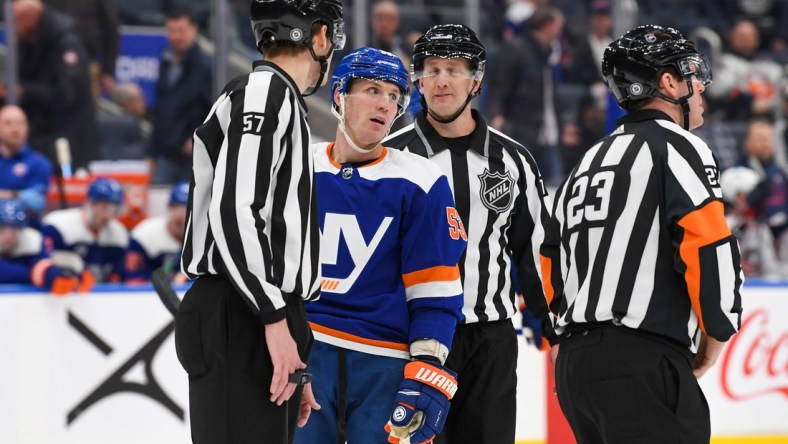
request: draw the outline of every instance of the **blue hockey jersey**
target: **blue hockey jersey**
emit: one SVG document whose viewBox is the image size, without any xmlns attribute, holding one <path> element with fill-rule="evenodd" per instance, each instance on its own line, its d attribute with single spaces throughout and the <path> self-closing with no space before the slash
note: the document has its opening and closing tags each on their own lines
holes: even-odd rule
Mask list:
<svg viewBox="0 0 788 444">
<path fill-rule="evenodd" d="M 119 221 L 113 219 L 99 233 L 94 233 L 84 224 L 81 207 L 50 212 L 44 219 L 42 231 L 52 251 L 62 250 L 75 252 L 84 259 L 85 267 L 93 273 L 97 282 L 114 282 L 123 280 L 125 272 L 124 266 L 125 252 L 128 246 L 128 233 L 126 229 Z"/>
<path fill-rule="evenodd" d="M 316 339 L 337 346 L 372 354 L 409 359 L 409 343 L 422 338 L 435 339 L 450 348 L 456 324 L 461 319 L 462 287 L 457 263 L 466 246 L 464 229 L 455 208 L 448 180 L 437 166 L 419 156 L 395 150 L 386 150 L 378 161 L 358 168 L 333 162 L 330 152 L 334 144 L 315 144 L 315 173 L 321 237 L 321 261 L 322 279 L 320 300 L 306 304 L 307 314 Z"/>
<path fill-rule="evenodd" d="M 167 228 L 167 216 L 160 216 L 144 220 L 132 230 L 125 262 L 127 282 L 138 282 L 149 281 L 154 270 L 166 264 L 169 265 L 179 258 L 183 244 L 173 237 Z"/>
<path fill-rule="evenodd" d="M 49 257 L 43 246 L 43 237 L 40 232 L 32 228 L 25 227 L 20 230 L 18 243 L 14 249 L 9 251 L 0 251 L 0 284 L 29 284 L 33 283 L 40 286 L 44 277 L 35 280 L 37 274 L 40 275 L 44 272 L 38 273 L 35 272 L 36 268 L 45 268 L 50 264 L 45 260 Z"/>
</svg>

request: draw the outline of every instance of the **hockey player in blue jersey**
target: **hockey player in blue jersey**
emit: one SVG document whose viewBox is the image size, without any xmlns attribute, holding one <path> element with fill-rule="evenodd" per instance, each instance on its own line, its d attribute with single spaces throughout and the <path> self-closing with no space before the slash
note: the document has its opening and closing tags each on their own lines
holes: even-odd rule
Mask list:
<svg viewBox="0 0 788 444">
<path fill-rule="evenodd" d="M 96 282 L 123 282 L 125 272 L 124 267 L 125 252 L 128 246 L 129 235 L 126 229 L 117 219 L 123 200 L 123 191 L 121 185 L 115 179 L 99 177 L 90 183 L 87 194 L 87 202 L 80 207 L 54 211 L 44 217 L 42 232 L 46 238 L 47 246 L 51 251 L 69 251 L 77 254 L 84 262 L 86 268 L 93 276 Z"/>
<path fill-rule="evenodd" d="M 19 201 L 12 199 L 1 199 L 0 204 L 0 284 L 32 284 L 38 287 L 46 289 L 57 295 L 64 295 L 76 290 L 87 290 L 80 287 L 80 277 L 78 271 L 59 266 L 50 258 L 44 247 L 43 236 L 38 230 L 28 227 L 28 217 Z"/>
<path fill-rule="evenodd" d="M 455 209 L 449 183 L 438 167 L 411 153 L 386 149 L 381 143 L 396 118 L 407 108 L 409 84 L 407 70 L 394 54 L 370 48 L 361 48 L 347 55 L 335 69 L 332 86 L 333 110 L 339 121 L 335 142 L 315 145 L 315 170 L 321 243 L 322 286 L 320 300 L 305 305 L 315 340 L 309 366 L 313 379 L 312 389 L 321 409 L 312 412 L 308 424 L 296 433 L 296 444 L 334 443 L 346 439 L 349 444 L 376 443 L 409 439 L 413 443 L 429 442 L 442 426 L 457 382 L 452 371 L 443 367 L 461 311 L 462 289 L 457 262 L 465 248 L 465 232 Z"/>
<path fill-rule="evenodd" d="M 150 280 L 152 272 L 157 268 L 164 266 L 169 269 L 178 270 L 180 253 L 182 248 L 184 228 L 189 192 L 189 183 L 184 180 L 175 184 L 171 191 L 166 215 L 146 219 L 140 223 L 132 230 L 125 262 L 126 270 L 126 282 L 145 282 Z"/>
</svg>

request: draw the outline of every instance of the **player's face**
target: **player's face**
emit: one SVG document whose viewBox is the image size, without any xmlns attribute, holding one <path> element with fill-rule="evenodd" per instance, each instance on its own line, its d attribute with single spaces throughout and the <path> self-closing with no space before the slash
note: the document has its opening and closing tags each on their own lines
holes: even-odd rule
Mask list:
<svg viewBox="0 0 788 444">
<path fill-rule="evenodd" d="M 355 143 L 361 147 L 373 147 L 379 144 L 387 134 L 397 114 L 398 104 L 402 98 L 400 89 L 394 83 L 357 78 L 352 81 L 351 88 L 345 96 L 345 126 L 346 130 Z"/>
<path fill-rule="evenodd" d="M 474 78 L 474 73 L 470 68 L 470 61 L 460 58 L 448 59 L 437 57 L 430 57 L 425 60 L 422 76 L 419 80 L 422 93 L 431 112 L 441 117 L 449 117 L 460 109 L 470 93 L 478 87 L 478 83 Z"/>
<path fill-rule="evenodd" d="M 0 226 L 0 252 L 7 252 L 13 250 L 17 246 L 19 237 L 19 233 L 20 229 L 16 227 L 8 225 Z"/>
<path fill-rule="evenodd" d="M 95 230 L 99 230 L 105 227 L 109 222 L 111 220 L 117 217 L 119 213 L 119 205 L 109 202 L 90 202 L 89 205 L 90 212 L 88 220 L 91 229 Z"/>
</svg>

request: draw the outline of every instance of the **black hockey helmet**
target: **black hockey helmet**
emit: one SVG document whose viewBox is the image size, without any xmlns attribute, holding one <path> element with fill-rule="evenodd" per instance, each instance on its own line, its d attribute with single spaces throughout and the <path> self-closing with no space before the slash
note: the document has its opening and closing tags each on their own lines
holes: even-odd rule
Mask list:
<svg viewBox="0 0 788 444">
<path fill-rule="evenodd" d="M 658 96 L 673 103 L 679 104 L 693 94 L 692 77 L 696 76 L 706 87 L 712 80 L 711 69 L 707 57 L 699 53 L 694 43 L 688 40 L 678 31 L 672 28 L 653 25 L 646 25 L 632 29 L 610 44 L 605 50 L 602 63 L 602 73 L 605 82 L 620 106 L 625 109 L 630 109 L 631 103 Z M 683 98 L 676 101 L 659 94 L 659 71 L 666 68 L 671 68 L 688 82 L 690 93 Z"/>
<path fill-rule="evenodd" d="M 342 5 L 340 0 L 252 0 L 250 12 L 251 23 L 258 49 L 263 41 L 273 42 L 277 41 L 290 42 L 311 47 L 312 27 L 314 23 L 322 23 L 328 26 L 328 35 L 331 39 L 335 49 L 343 49 L 345 42 L 344 22 L 342 15 Z"/>
<path fill-rule="evenodd" d="M 411 80 L 415 82 L 422 76 L 425 59 L 429 57 L 454 58 L 463 58 L 469 60 L 471 69 L 474 71 L 476 80 L 481 80 L 485 71 L 486 51 L 476 34 L 471 28 L 461 24 L 442 24 L 431 27 L 417 40 L 414 46 L 411 67 Z"/>
</svg>

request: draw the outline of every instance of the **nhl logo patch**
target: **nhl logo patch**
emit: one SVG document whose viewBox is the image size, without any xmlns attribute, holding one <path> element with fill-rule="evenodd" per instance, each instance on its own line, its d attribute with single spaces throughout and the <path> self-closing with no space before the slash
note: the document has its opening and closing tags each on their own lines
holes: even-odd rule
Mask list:
<svg viewBox="0 0 788 444">
<path fill-rule="evenodd" d="M 507 171 L 505 174 L 497 172 L 493 173 L 486 169 L 484 173 L 478 176 L 481 182 L 480 195 L 482 203 L 489 209 L 498 213 L 501 213 L 509 209 L 513 202 L 512 189 L 514 185 L 514 181 Z"/>
<path fill-rule="evenodd" d="M 353 175 L 353 168 L 351 167 L 344 167 L 341 172 L 342 174 L 342 176 L 345 180 L 349 180 Z"/>
</svg>

